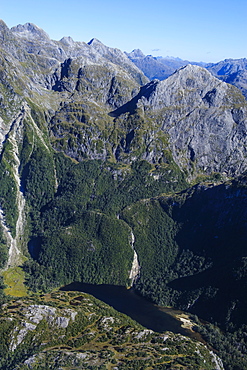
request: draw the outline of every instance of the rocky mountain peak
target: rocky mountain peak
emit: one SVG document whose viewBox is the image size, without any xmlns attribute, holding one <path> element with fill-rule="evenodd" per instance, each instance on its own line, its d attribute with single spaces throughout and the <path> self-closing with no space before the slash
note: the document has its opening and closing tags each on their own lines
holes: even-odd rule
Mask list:
<svg viewBox="0 0 247 370">
<path fill-rule="evenodd" d="M 11 31 L 17 36 L 28 39 L 39 39 L 44 41 L 45 40 L 50 40 L 49 36 L 45 31 L 34 24 L 32 23 L 26 23 L 23 25 L 20 24 L 16 26 L 11 28 Z"/>
<path fill-rule="evenodd" d="M 199 85 L 207 79 L 214 78 L 210 72 L 209 72 L 204 68 L 198 65 L 196 65 L 188 63 L 187 65 L 182 66 L 182 67 L 175 71 L 173 75 L 178 74 L 180 78 L 182 81 L 181 82 L 187 79 L 188 75 L 192 75 L 193 74 L 196 78 L 195 79 L 198 85 Z M 199 76 L 200 80 L 198 81 L 197 79 Z"/>
<path fill-rule="evenodd" d="M 160 346 L 153 358 L 143 359 L 144 349 L 140 352 L 137 328 L 131 329 L 129 319 L 120 325 L 111 312 L 78 293 L 59 296 L 55 305 L 53 288 L 76 281 L 93 284 L 135 285 L 138 291 L 162 305 L 178 305 L 206 320 L 213 320 L 231 328 L 246 324 L 246 290 L 247 264 L 246 259 L 247 221 L 247 103 L 239 89 L 214 76 L 207 70 L 199 66 L 189 64 L 175 71 L 173 60 L 171 75 L 163 81 L 154 78 L 166 74 L 164 65 L 151 56 L 144 56 L 138 48 L 132 52 L 147 71 L 153 66 L 151 83 L 121 50 L 108 47 L 94 37 L 88 44 L 65 37 L 58 41 L 51 40 L 43 30 L 29 22 L 10 29 L 0 20 L 0 155 L 0 266 L 6 277 L 16 275 L 22 260 L 26 259 L 21 276 L 22 294 L 26 294 L 26 281 L 31 291 L 50 291 L 47 297 L 36 295 L 26 302 L 19 300 L 3 306 L 0 329 L 0 369 L 49 368 L 48 361 L 56 364 L 55 368 L 75 368 L 76 357 L 66 367 L 62 349 L 70 356 L 83 356 L 79 367 L 118 367 L 132 368 L 136 366 L 162 366 L 210 369 L 224 369 L 220 366 L 206 365 L 200 347 L 188 349 L 188 342 L 179 344 L 177 340 L 166 340 L 149 336 L 148 345 Z M 240 359 L 246 364 L 235 362 L 238 369 L 247 369 L 244 326 L 242 343 L 236 345 L 237 333 L 230 347 L 224 343 L 223 348 L 243 348 Z M 173 341 L 175 355 L 180 347 L 185 349 L 175 365 L 173 352 L 166 350 Z M 238 69 L 229 69 L 231 60 L 226 69 L 230 79 L 239 78 Z M 132 342 L 137 344 L 137 363 L 131 352 L 125 350 Z M 86 349 L 101 348 L 100 361 L 95 363 L 95 353 Z M 5 291 L 19 295 L 19 285 Z M 3 285 L 0 280 L 0 303 L 3 303 Z M 85 356 L 92 356 L 91 364 L 85 362 Z M 187 188 L 200 180 L 204 183 Z M 159 360 L 164 349 L 164 361 Z"/>
<path fill-rule="evenodd" d="M 123 69 L 128 70 L 131 75 L 142 85 L 148 82 L 148 80 L 141 71 L 141 75 L 140 73 L 140 69 L 130 60 L 126 54 L 119 49 L 117 48 L 112 48 L 105 45 L 99 40 L 97 38 L 93 38 L 93 39 L 89 41 L 88 45 L 102 57 L 111 62 L 119 66 Z"/>
<path fill-rule="evenodd" d="M 64 37 L 59 41 L 66 46 L 74 46 L 75 42 L 72 37 L 68 36 L 67 38 L 66 36 Z"/>
<path fill-rule="evenodd" d="M 8 27 L 3 20 L 0 19 L 0 41 L 5 42 L 9 41 L 12 37 L 12 34 Z M 1 46 L 2 48 L 2 45 Z"/>
<path fill-rule="evenodd" d="M 178 70 L 164 81 L 154 80 L 142 87 L 138 95 L 129 102 L 112 113 L 112 115 L 117 117 L 127 112 L 133 113 L 137 109 L 143 117 L 148 117 L 156 121 L 157 129 L 167 134 L 173 158 L 180 168 L 193 175 L 193 171 L 205 173 L 223 172 L 229 176 L 239 174 L 247 169 L 247 164 L 244 159 L 246 155 L 246 142 L 247 122 L 245 118 L 246 114 L 246 101 L 239 90 L 211 75 L 209 71 L 199 66 L 193 65 L 188 65 Z M 152 157 L 153 164 L 156 159 Z M 139 127 L 135 127 L 136 132 Z M 156 157 L 158 152 L 156 148 Z"/>
<path fill-rule="evenodd" d="M 218 75 L 227 75 L 238 72 L 238 71 L 242 70 L 246 70 L 247 64 L 247 59 L 245 58 L 241 58 L 243 59 L 226 59 L 217 63 L 213 63 L 207 64 L 207 68 L 212 72 L 216 73 Z"/>
<path fill-rule="evenodd" d="M 88 45 L 92 47 L 92 48 L 98 52 L 103 56 L 108 55 L 109 51 L 112 53 L 116 53 L 114 52 L 118 49 L 110 48 L 102 43 L 101 41 L 96 38 L 92 38 L 88 43 Z"/>
<path fill-rule="evenodd" d="M 161 109 L 166 106 L 175 106 L 182 105 L 187 107 L 185 108 L 190 110 L 192 106 L 198 106 L 199 102 L 201 102 L 208 92 L 215 88 L 215 89 L 227 90 L 227 84 L 212 76 L 212 74 L 205 69 L 199 66 L 188 64 L 174 72 L 174 74 L 162 81 L 156 82 L 155 87 L 152 92 L 145 97 L 144 105 L 149 106 L 151 109 L 156 110 Z M 220 100 L 218 104 L 222 104 Z M 212 99 L 210 101 L 212 104 Z"/>
<path fill-rule="evenodd" d="M 206 67 L 211 73 L 224 81 L 238 87 L 242 92 L 246 99 L 247 97 L 247 61 L 246 57 L 241 59 L 226 59 L 215 64 L 211 63 L 206 65 Z"/>
<path fill-rule="evenodd" d="M 88 45 L 92 47 L 92 48 L 98 52 L 103 56 L 105 56 L 109 55 L 109 52 L 111 55 L 115 55 L 121 53 L 123 53 L 118 49 L 109 47 L 104 44 L 99 40 L 96 38 L 92 38 L 88 43 Z"/>
<path fill-rule="evenodd" d="M 189 64 L 175 71 L 174 73 L 165 80 L 161 81 L 155 79 L 142 87 L 138 95 L 132 99 L 129 106 L 133 106 L 133 102 L 137 106 L 142 106 L 146 111 L 149 110 L 156 111 L 170 107 L 174 109 L 180 107 L 186 115 L 193 109 L 202 105 L 210 106 L 215 105 L 221 106 L 223 97 L 228 92 L 228 85 L 212 75 L 209 71 L 202 67 Z M 122 107 L 118 110 L 122 113 Z M 128 105 L 124 107 L 128 110 Z"/>
<path fill-rule="evenodd" d="M 126 53 L 129 59 L 151 80 L 155 79 L 164 80 L 169 76 L 178 68 L 187 63 L 180 62 L 167 60 L 163 58 L 156 58 L 151 55 L 144 55 L 140 49 L 135 49 L 130 53 Z"/>
<path fill-rule="evenodd" d="M 104 46 L 104 45 L 100 40 L 96 38 L 92 38 L 88 43 L 88 45 L 94 45 L 92 46 L 100 45 Z"/>
<path fill-rule="evenodd" d="M 0 29 L 1 31 L 5 29 L 6 30 L 8 30 L 8 28 L 5 22 L 1 19 L 0 20 Z"/>
<path fill-rule="evenodd" d="M 139 49 L 135 49 L 131 52 L 129 53 L 125 53 L 129 56 L 127 57 L 134 58 L 144 58 L 145 56 L 143 52 Z"/>
</svg>

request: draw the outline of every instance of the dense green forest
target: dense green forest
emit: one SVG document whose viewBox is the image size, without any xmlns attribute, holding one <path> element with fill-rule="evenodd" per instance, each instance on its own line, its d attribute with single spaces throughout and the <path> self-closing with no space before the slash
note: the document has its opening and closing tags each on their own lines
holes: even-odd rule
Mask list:
<svg viewBox="0 0 247 370">
<path fill-rule="evenodd" d="M 131 227 L 123 220 L 119 219 L 120 212 L 127 206 L 140 199 L 184 188 L 187 184 L 181 172 L 175 167 L 174 163 L 164 165 L 161 169 L 162 176 L 160 180 L 155 179 L 156 168 L 145 161 L 135 162 L 131 165 L 105 163 L 99 160 L 87 160 L 77 163 L 62 154 L 54 154 L 54 162 L 49 153 L 38 149 L 33 151 L 27 164 L 23 169 L 23 184 L 24 193 L 30 207 L 31 238 L 29 244 L 29 250 L 34 260 L 30 259 L 25 263 L 24 268 L 28 275 L 28 284 L 33 290 L 46 289 L 78 280 L 89 283 L 108 283 L 126 285 L 130 284 L 128 278 L 133 258 L 133 251 L 131 247 Z M 54 185 L 54 173 L 56 173 L 57 188 Z M 44 170 L 49 162 L 55 166 L 50 165 L 48 171 Z M 163 181 L 169 178 L 173 181 Z"/>
</svg>

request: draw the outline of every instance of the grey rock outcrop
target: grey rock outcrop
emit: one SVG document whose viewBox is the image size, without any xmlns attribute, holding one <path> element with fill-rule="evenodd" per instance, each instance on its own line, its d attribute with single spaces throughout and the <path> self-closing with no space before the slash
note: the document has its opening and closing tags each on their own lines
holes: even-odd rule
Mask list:
<svg viewBox="0 0 247 370">
<path fill-rule="evenodd" d="M 29 39 L 33 39 L 38 40 L 38 39 L 42 41 L 47 40 L 45 41 L 50 41 L 50 39 L 47 33 L 43 30 L 37 26 L 31 23 L 27 23 L 23 25 L 20 24 L 16 26 L 11 28 L 11 31 L 16 35 Z"/>
<path fill-rule="evenodd" d="M 244 70 L 246 70 L 247 66 L 247 61 L 246 57 L 241 59 L 226 59 L 217 63 L 211 63 L 206 65 L 206 68 L 219 76 L 228 75 Z"/>
<path fill-rule="evenodd" d="M 172 57 L 154 57 L 151 55 L 144 55 L 140 49 L 135 49 L 131 52 L 126 54 L 133 63 L 151 80 L 156 79 L 163 80 L 167 78 L 171 75 L 178 69 L 189 64 L 201 66 L 209 70 L 212 74 L 214 76 L 225 82 L 233 85 L 240 89 L 243 95 L 247 98 L 247 58 L 237 59 L 228 59 L 215 63 L 194 62 Z"/>
<path fill-rule="evenodd" d="M 31 305 L 24 309 L 23 311 L 25 318 L 34 324 L 38 324 L 44 319 L 50 324 L 54 325 L 58 327 L 65 328 L 68 326 L 70 320 L 74 321 L 77 314 L 77 312 L 70 309 L 57 310 L 56 308 L 44 305 Z"/>
<path fill-rule="evenodd" d="M 122 99 L 110 104 L 118 108 L 109 113 L 121 127 L 118 131 L 118 144 L 107 134 L 102 141 L 100 132 L 96 125 L 90 125 L 90 135 L 89 127 L 84 129 L 82 141 L 76 145 L 77 149 L 67 149 L 65 153 L 77 159 L 82 155 L 88 158 L 101 159 L 106 159 L 109 154 L 107 145 L 112 148 L 112 153 L 117 160 L 129 162 L 137 158 L 146 160 L 157 164 L 165 160 L 164 151 L 168 149 L 172 152 L 173 159 L 182 171 L 186 172 L 189 178 L 193 178 L 200 174 L 221 173 L 229 177 L 240 174 L 247 169 L 246 154 L 247 139 L 246 102 L 240 91 L 233 86 L 221 81 L 205 69 L 199 66 L 186 65 L 164 81 L 154 80 L 140 88 L 139 93 L 130 100 L 121 105 Z M 63 129 L 59 124 L 59 120 L 66 120 L 70 112 L 71 106 L 67 104 L 60 109 L 60 113 L 52 119 L 51 132 L 57 137 L 64 137 Z M 95 88 L 100 88 L 103 82 L 107 86 L 107 78 L 112 82 L 111 88 L 119 89 L 120 85 L 116 77 L 107 75 L 106 79 L 92 81 L 92 95 Z M 104 95 L 101 91 L 101 103 L 110 101 L 109 92 Z M 87 120 L 80 107 L 81 113 L 74 107 L 78 113 L 83 115 L 84 122 L 92 122 L 93 112 L 89 115 L 92 117 Z M 161 137 L 167 137 L 167 144 L 161 144 Z M 101 149 L 97 150 L 96 144 L 101 139 Z M 124 95 L 130 97 L 131 89 Z M 138 153 L 136 145 L 137 141 L 139 146 Z M 72 81 L 68 76 L 66 82 Z M 109 87 L 104 91 L 110 91 Z M 83 154 L 79 154 L 78 148 Z"/>
<path fill-rule="evenodd" d="M 121 50 L 108 47 L 96 39 L 92 39 L 88 44 L 84 42 L 76 42 L 70 37 L 64 37 L 59 41 L 55 41 L 50 39 L 48 34 L 40 28 L 35 25 L 30 23 L 25 24 L 14 27 L 13 26 L 9 32 L 17 38 L 22 45 L 22 49 L 32 54 L 39 55 L 49 58 L 55 58 L 57 61 L 62 62 L 67 59 L 80 57 L 86 59 L 88 63 L 92 64 L 93 63 L 105 65 L 107 61 L 117 65 L 135 79 L 138 83 L 143 84 L 148 82 L 148 80 L 138 68 L 128 58 Z"/>
<path fill-rule="evenodd" d="M 59 309 L 45 305 L 36 305 L 38 304 L 28 306 L 22 310 L 23 319 L 19 326 L 15 327 L 11 334 L 11 338 L 10 349 L 12 352 L 22 343 L 29 331 L 34 331 L 43 319 L 45 320 L 49 325 L 58 329 L 64 329 L 68 327 L 69 323 L 74 321 L 77 314 L 77 312 L 71 309 Z"/>
<path fill-rule="evenodd" d="M 161 360 L 166 361 L 168 355 L 175 369 L 181 357 L 187 357 L 188 352 L 193 354 L 191 364 L 196 362 L 210 370 L 215 370 L 215 364 L 219 362 L 218 357 L 211 353 L 205 345 L 182 335 L 169 332 L 161 334 L 141 326 L 126 316 L 93 297 L 81 292 L 76 293 L 69 292 L 70 296 L 60 293 L 55 293 L 50 301 L 47 295 L 42 298 L 48 300 L 46 305 L 33 304 L 30 308 L 30 299 L 17 301 L 13 309 L 13 301 L 6 305 L 1 313 L 1 324 L 0 331 L 3 338 L 2 345 L 4 349 L 1 358 L 1 369 L 57 369 L 88 369 L 94 367 L 120 368 L 124 364 L 126 368 L 132 368 L 133 362 L 151 363 L 153 368 L 160 365 Z M 49 317 L 56 317 L 65 311 L 73 311 L 76 316 L 75 322 L 71 319 L 67 327 L 63 327 L 50 324 Z M 28 322 L 26 315 L 27 311 L 36 317 L 43 316 L 42 320 L 35 324 Z M 5 327 L 10 323 L 9 317 L 13 323 L 11 330 L 7 331 Z M 186 366 L 191 363 L 186 360 Z"/>
<path fill-rule="evenodd" d="M 188 65 L 188 66 L 180 70 L 166 81 L 157 85 L 156 91 L 147 103 L 147 107 L 152 107 L 152 109 L 161 109 L 173 107 L 173 114 L 166 112 L 162 113 L 163 119 L 163 129 L 168 131 L 170 145 L 174 159 L 181 168 L 185 166 L 188 171 L 194 168 L 205 173 L 220 172 L 224 172 L 229 175 L 239 174 L 246 170 L 247 166 L 246 159 L 246 135 L 247 129 L 246 110 L 247 106 L 243 97 L 237 89 L 214 78 L 204 69 L 200 67 Z"/>
<path fill-rule="evenodd" d="M 140 74 L 140 69 L 136 67 L 136 65 L 130 61 L 130 60 L 125 53 L 124 53 L 120 50 L 116 48 L 112 48 L 108 47 L 98 40 L 99 39 L 93 38 L 88 44 L 92 49 L 98 53 L 107 60 L 125 69 L 130 75 L 134 77 L 137 82 L 141 85 L 142 85 L 148 82 L 148 77 L 147 79 L 144 75 Z"/>
</svg>

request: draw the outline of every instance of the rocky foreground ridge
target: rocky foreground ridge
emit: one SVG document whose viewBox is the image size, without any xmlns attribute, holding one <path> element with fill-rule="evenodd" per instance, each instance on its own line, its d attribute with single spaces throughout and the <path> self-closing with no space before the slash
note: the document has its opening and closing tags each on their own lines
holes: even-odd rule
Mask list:
<svg viewBox="0 0 247 370">
<path fill-rule="evenodd" d="M 112 308 L 85 293 L 73 292 L 65 293 L 57 292 L 45 296 L 19 300 L 13 303 L 3 305 L 0 318 L 1 324 L 1 355 L 0 364 L 2 369 L 65 369 L 116 368 L 120 369 L 133 368 L 159 369 L 183 366 L 188 369 L 202 368 L 206 370 L 214 369 L 223 370 L 223 366 L 219 358 L 211 352 L 201 343 L 197 343 L 186 337 L 168 332 L 161 334 L 155 333 L 142 327 L 124 315 L 117 312 Z"/>
</svg>

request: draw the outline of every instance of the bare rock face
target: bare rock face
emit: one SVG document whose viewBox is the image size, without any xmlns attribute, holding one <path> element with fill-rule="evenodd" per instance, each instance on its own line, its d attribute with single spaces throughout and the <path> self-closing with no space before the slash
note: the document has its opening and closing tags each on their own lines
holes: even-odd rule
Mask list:
<svg viewBox="0 0 247 370">
<path fill-rule="evenodd" d="M 26 307 L 22 309 L 23 320 L 20 324 L 20 327 L 16 326 L 11 334 L 11 338 L 10 349 L 13 352 L 23 341 L 27 335 L 30 331 L 34 332 L 42 320 L 47 322 L 48 325 L 56 330 L 63 329 L 67 328 L 70 322 L 74 322 L 77 312 L 69 308 L 63 309 L 59 309 L 45 305 L 41 305 L 35 304 Z"/>
<path fill-rule="evenodd" d="M 186 60 L 183 60 L 179 58 L 169 57 L 171 56 L 163 57 L 159 56 L 154 58 L 152 55 L 144 55 L 140 49 L 135 49 L 131 52 L 126 54 L 131 61 L 151 80 L 156 79 L 163 80 L 171 75 L 178 69 L 189 64 L 197 65 L 201 66 L 205 66 L 205 63 L 201 62 L 194 62 Z"/>
<path fill-rule="evenodd" d="M 149 80 L 148 78 L 141 74 L 140 75 L 140 70 L 135 64 L 131 62 L 127 55 L 120 50 L 116 48 L 112 48 L 108 47 L 98 40 L 99 39 L 93 38 L 88 44 L 93 50 L 98 52 L 101 56 L 113 63 L 128 71 L 130 75 L 132 75 L 139 84 L 142 85 L 148 82 Z"/>
<path fill-rule="evenodd" d="M 176 69 L 168 65 L 166 65 L 162 63 L 156 58 L 151 55 L 147 55 L 145 56 L 140 49 L 135 49 L 130 53 L 126 53 L 126 54 L 131 61 L 141 70 L 142 70 L 145 75 L 146 76 L 151 80 L 156 79 L 163 80 L 165 79 L 173 73 Z"/>
<path fill-rule="evenodd" d="M 242 173 L 247 168 L 246 155 L 246 140 L 247 124 L 246 113 L 247 104 L 240 91 L 234 87 L 225 83 L 214 77 L 203 67 L 189 65 L 180 69 L 167 79 L 161 82 L 157 80 L 153 81 L 141 88 L 140 92 L 124 109 L 120 108 L 112 114 L 119 115 L 123 114 L 135 107 L 143 112 L 144 116 L 149 118 L 156 122 L 156 133 L 153 139 L 162 131 L 167 134 L 170 148 L 172 152 L 173 158 L 180 168 L 193 176 L 193 173 L 207 173 L 220 172 L 230 176 Z"/>
<path fill-rule="evenodd" d="M 61 312 L 57 312 L 57 309 L 55 308 L 44 305 L 32 305 L 28 307 L 24 310 L 24 312 L 25 318 L 30 321 L 34 324 L 38 324 L 44 319 L 48 321 L 49 323 L 62 328 L 66 328 L 68 325 L 70 320 L 70 318 L 73 322 L 77 313 L 77 312 L 74 311 L 70 309 L 62 310 Z M 59 313 L 63 315 L 64 316 L 59 316 Z"/>
<path fill-rule="evenodd" d="M 181 168 L 185 166 L 189 172 L 194 169 L 208 173 L 217 172 L 224 172 L 228 175 L 239 174 L 245 170 L 247 165 L 245 160 L 246 154 L 246 133 L 247 129 L 246 110 L 247 105 L 243 97 L 237 89 L 212 77 L 207 71 L 200 67 L 190 65 L 180 70 L 166 81 L 158 84 L 156 93 L 148 102 L 152 108 L 159 109 L 172 108 L 172 114 L 166 112 L 162 113 L 163 118 L 163 129 L 168 132 L 171 149 L 175 160 Z M 160 106 L 163 102 L 163 108 Z"/>
<path fill-rule="evenodd" d="M 201 67 L 189 65 L 180 69 L 171 76 L 165 81 L 157 83 L 155 90 L 150 95 L 144 105 L 146 109 L 158 110 L 167 107 L 177 107 L 181 109 L 183 113 L 187 114 L 192 109 L 196 108 L 200 102 L 206 95 L 210 91 L 217 87 L 226 90 L 226 85 L 217 79 L 212 77 L 211 74 Z M 217 97 L 219 102 L 222 95 Z"/>
<path fill-rule="evenodd" d="M 63 369 L 67 370 L 71 369 L 110 368 L 122 368 L 124 363 L 125 368 L 133 368 L 133 363 L 139 367 L 140 361 L 144 364 L 150 363 L 152 367 L 157 368 L 162 360 L 167 361 L 168 355 L 174 369 L 178 366 L 180 359 L 190 353 L 190 360 L 192 365 L 187 361 L 186 366 L 192 369 L 194 363 L 200 364 L 201 368 L 206 368 L 210 370 L 224 370 L 223 366 L 216 366 L 221 364 L 221 360 L 203 344 L 192 340 L 182 335 L 170 332 L 162 333 L 157 333 L 141 326 L 126 316 L 116 311 L 111 307 L 87 294 L 77 292 L 61 293 L 53 293 L 52 303 L 48 301 L 46 305 L 32 304 L 27 300 L 18 301 L 13 309 L 13 304 L 5 305 L 1 315 L 1 321 L 0 332 L 3 338 L 2 343 L 4 349 L 1 359 L 1 368 L 12 369 Z M 67 326 L 57 325 L 56 319 L 61 319 L 61 314 L 68 318 Z M 6 331 L 6 326 L 11 329 Z M 69 300 L 66 304 L 65 299 Z"/>
<path fill-rule="evenodd" d="M 37 26 L 31 23 L 27 23 L 23 25 L 20 24 L 16 26 L 11 28 L 11 31 L 17 35 L 28 39 L 39 39 L 43 41 L 45 40 L 49 41 L 50 39 L 47 33 L 43 30 Z"/>
<path fill-rule="evenodd" d="M 70 37 L 65 37 L 58 41 L 51 40 L 45 31 L 33 24 L 28 23 L 8 29 L 5 23 L 1 20 L 0 27 L 0 40 L 2 41 L 1 48 L 7 56 L 6 58 L 16 67 L 19 79 L 24 79 L 26 87 L 25 96 L 31 96 L 30 90 L 37 92 L 41 95 L 46 95 L 46 90 L 53 90 L 70 94 L 80 90 L 84 94 L 88 89 L 90 93 L 89 99 L 97 99 L 97 91 L 91 92 L 92 89 L 102 89 L 103 97 L 99 100 L 111 105 L 115 108 L 127 102 L 133 95 L 133 90 L 136 91 L 140 85 L 148 82 L 148 80 L 144 75 L 128 58 L 121 50 L 107 47 L 99 41 L 95 39 L 88 44 L 84 42 L 76 42 Z M 101 83 L 101 78 L 108 82 Z M 120 85 L 115 82 L 121 80 Z M 114 95 L 117 95 L 117 103 Z M 116 80 L 111 81 L 112 77 Z"/>
</svg>

